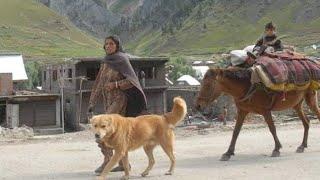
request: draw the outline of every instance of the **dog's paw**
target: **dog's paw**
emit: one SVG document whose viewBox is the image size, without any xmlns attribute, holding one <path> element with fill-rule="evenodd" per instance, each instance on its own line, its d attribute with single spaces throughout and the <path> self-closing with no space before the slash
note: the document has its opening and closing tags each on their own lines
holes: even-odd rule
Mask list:
<svg viewBox="0 0 320 180">
<path fill-rule="evenodd" d="M 123 176 L 122 175 L 121 180 L 129 180 L 129 176 Z"/>
<path fill-rule="evenodd" d="M 166 171 L 165 175 L 173 175 L 173 172 L 169 172 L 171 171 L 167 172 Z"/>
</svg>

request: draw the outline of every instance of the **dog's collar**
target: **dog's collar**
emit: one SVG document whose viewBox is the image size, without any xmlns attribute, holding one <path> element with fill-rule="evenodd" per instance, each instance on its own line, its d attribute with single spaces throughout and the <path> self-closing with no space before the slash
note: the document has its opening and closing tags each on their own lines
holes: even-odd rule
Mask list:
<svg viewBox="0 0 320 180">
<path fill-rule="evenodd" d="M 115 135 L 115 133 L 112 133 L 112 134 L 108 136 L 106 135 L 102 138 L 105 139 L 103 138 L 109 139 L 113 139 L 113 138 Z"/>
</svg>

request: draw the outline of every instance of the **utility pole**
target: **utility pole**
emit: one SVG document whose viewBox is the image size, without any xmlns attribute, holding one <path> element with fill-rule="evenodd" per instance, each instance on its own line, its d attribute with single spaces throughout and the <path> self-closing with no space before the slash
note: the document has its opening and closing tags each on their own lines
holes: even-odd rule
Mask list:
<svg viewBox="0 0 320 180">
<path fill-rule="evenodd" d="M 78 125 L 77 129 L 79 130 L 81 120 L 82 108 L 82 96 L 83 96 L 82 92 L 83 94 L 82 89 L 82 85 L 84 80 L 87 80 L 87 78 L 83 76 L 80 76 L 79 79 L 80 79 L 80 83 L 79 96 L 79 108 L 80 112 L 78 118 L 77 127 Z"/>
<path fill-rule="evenodd" d="M 65 127 L 64 123 L 65 125 L 64 120 L 65 122 L 64 117 L 64 113 L 65 115 L 64 110 L 64 79 L 65 81 L 64 76 L 64 69 L 63 65 L 61 65 L 62 77 L 61 75 L 59 86 L 60 84 L 60 88 L 61 102 L 60 100 L 61 104 L 61 124 L 62 122 L 61 126 L 64 134 L 65 130 L 65 128 L 64 125 Z"/>
</svg>

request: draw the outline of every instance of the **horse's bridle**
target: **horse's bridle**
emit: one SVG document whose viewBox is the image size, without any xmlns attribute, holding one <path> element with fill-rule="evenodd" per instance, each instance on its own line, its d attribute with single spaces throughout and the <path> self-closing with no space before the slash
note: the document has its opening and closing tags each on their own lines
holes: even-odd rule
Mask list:
<svg viewBox="0 0 320 180">
<path fill-rule="evenodd" d="M 198 96 L 197 98 L 199 99 L 203 99 L 203 100 L 207 99 L 211 99 L 213 97 L 208 96 L 202 97 Z M 215 86 L 216 82 L 213 82 L 213 86 Z"/>
</svg>

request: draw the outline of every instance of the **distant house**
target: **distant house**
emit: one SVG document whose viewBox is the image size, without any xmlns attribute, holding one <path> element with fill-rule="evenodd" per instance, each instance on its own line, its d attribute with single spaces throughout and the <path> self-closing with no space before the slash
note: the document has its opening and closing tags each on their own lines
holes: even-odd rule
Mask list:
<svg viewBox="0 0 320 180">
<path fill-rule="evenodd" d="M 52 93 L 60 93 L 63 88 L 64 95 L 63 100 L 65 124 L 71 129 L 79 129 L 80 123 L 88 123 L 87 112 L 88 104 L 92 88 L 101 64 L 102 58 L 73 58 L 62 63 L 43 66 L 42 77 L 42 88 L 45 92 Z M 166 91 L 168 87 L 166 84 L 165 71 L 165 64 L 169 59 L 165 57 L 154 57 L 142 58 L 130 56 L 129 59 L 140 81 L 147 98 L 148 103 L 147 110 L 152 113 L 160 114 L 166 111 Z M 100 102 L 95 108 L 98 113 L 104 113 L 102 102 Z M 144 78 L 140 75 L 143 73 Z"/>
<path fill-rule="evenodd" d="M 59 94 L 48 94 L 28 92 L 21 91 L 17 94 L 13 95 L 0 96 L 0 108 L 2 112 L 2 116 L 1 121 L 5 126 L 10 128 L 17 127 L 24 125 L 31 127 L 40 131 L 44 128 L 44 129 L 51 128 L 57 129 L 62 132 L 61 126 L 60 115 L 60 98 Z"/>
<path fill-rule="evenodd" d="M 198 86 L 170 86 L 167 91 L 167 111 L 169 111 L 172 109 L 173 105 L 172 99 L 177 96 L 179 96 L 185 99 L 188 108 L 188 112 L 191 113 L 191 112 L 194 107 L 195 100 L 199 92 L 200 87 Z"/>
<path fill-rule="evenodd" d="M 181 77 L 177 79 L 177 83 L 176 83 L 177 85 L 190 86 L 199 86 L 200 84 L 200 82 L 196 79 L 193 77 L 189 75 L 185 75 L 181 76 Z"/>
<path fill-rule="evenodd" d="M 205 73 L 206 73 L 210 66 L 214 66 L 215 64 L 215 62 L 210 60 L 205 60 L 203 61 L 194 61 L 192 64 L 192 68 L 195 72 L 196 73 L 196 77 L 200 78 L 201 79 L 203 78 Z"/>
<path fill-rule="evenodd" d="M 24 65 L 23 59 L 21 54 L 11 53 L 0 53 L 0 121 L 0 125 L 12 128 L 17 127 L 24 125 L 31 127 L 40 131 L 44 128 L 52 127 L 57 128 L 61 131 L 60 112 L 60 96 L 57 94 L 48 94 L 38 93 L 26 91 L 15 91 L 13 84 L 17 82 L 22 81 L 28 80 Z"/>
<path fill-rule="evenodd" d="M 172 99 L 177 96 L 180 96 L 185 99 L 185 100 L 187 104 L 189 114 L 190 113 L 192 108 L 193 108 L 195 98 L 199 91 L 200 86 L 200 82 L 196 79 L 193 77 L 189 75 L 184 75 L 177 79 L 176 83 L 175 81 L 175 86 L 170 86 L 170 87 L 167 92 L 167 103 L 168 101 L 167 107 L 167 111 L 170 111 L 173 105 Z"/>
</svg>

